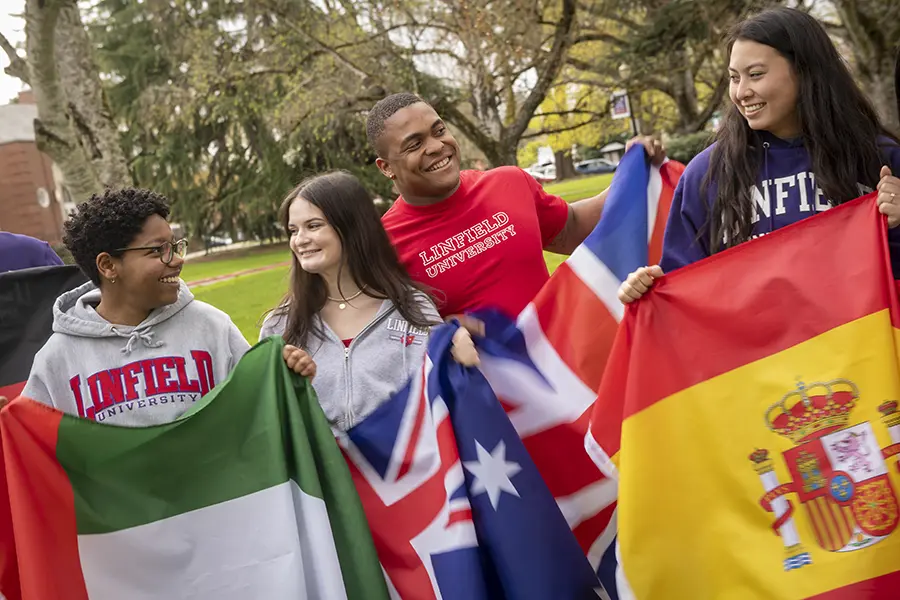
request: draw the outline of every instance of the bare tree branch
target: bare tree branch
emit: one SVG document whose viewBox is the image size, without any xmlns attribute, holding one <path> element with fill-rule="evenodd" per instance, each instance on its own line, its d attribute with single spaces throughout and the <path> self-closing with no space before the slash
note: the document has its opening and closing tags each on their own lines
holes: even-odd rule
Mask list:
<svg viewBox="0 0 900 600">
<path fill-rule="evenodd" d="M 540 70 L 537 82 L 523 102 L 515 119 L 509 128 L 505 131 L 507 139 L 518 140 L 527 128 L 530 120 L 540 104 L 546 96 L 548 90 L 564 65 L 566 55 L 571 43 L 576 10 L 575 0 L 562 0 L 562 13 L 556 26 L 553 45 L 546 58 Z"/>
<path fill-rule="evenodd" d="M 10 76 L 15 77 L 27 84 L 30 84 L 30 80 L 26 61 L 17 52 L 13 46 L 4 35 L 0 32 L 0 44 L 10 60 L 10 65 L 3 70 Z"/>
<path fill-rule="evenodd" d="M 625 41 L 611 34 L 600 32 L 587 32 L 575 38 L 573 45 L 587 42 L 600 41 L 610 43 L 620 47 L 626 45 Z"/>
<path fill-rule="evenodd" d="M 522 135 L 520 139 L 528 139 L 571 131 L 585 126 L 593 122 L 593 119 L 586 122 L 564 127 L 551 129 L 544 129 L 534 132 L 527 133 Z"/>
</svg>

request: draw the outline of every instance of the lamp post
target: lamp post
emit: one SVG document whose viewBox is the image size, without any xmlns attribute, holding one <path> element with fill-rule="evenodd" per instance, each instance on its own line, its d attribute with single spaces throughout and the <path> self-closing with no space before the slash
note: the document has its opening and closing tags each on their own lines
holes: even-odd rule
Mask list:
<svg viewBox="0 0 900 600">
<path fill-rule="evenodd" d="M 626 84 L 625 93 L 625 98 L 628 108 L 630 116 L 632 128 L 633 137 L 640 135 L 638 122 L 635 116 L 635 107 L 632 105 L 627 87 L 627 84 L 631 74 L 630 66 L 626 63 L 622 63 L 618 68 L 618 72 L 622 81 Z"/>
</svg>

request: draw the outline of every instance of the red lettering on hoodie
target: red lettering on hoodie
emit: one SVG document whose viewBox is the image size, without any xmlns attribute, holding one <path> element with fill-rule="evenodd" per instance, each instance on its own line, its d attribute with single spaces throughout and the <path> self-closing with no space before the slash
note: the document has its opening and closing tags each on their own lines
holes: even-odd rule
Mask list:
<svg viewBox="0 0 900 600">
<path fill-rule="evenodd" d="M 186 371 L 185 359 L 182 357 L 175 357 L 175 361 L 178 379 L 178 392 L 191 392 L 195 393 L 199 392 L 201 388 L 200 381 L 196 380 L 189 380 Z M 200 372 L 200 368 L 198 364 L 198 373 Z"/>
<path fill-rule="evenodd" d="M 195 363 L 198 374 L 201 395 L 207 394 L 216 384 L 213 372 L 213 364 L 211 355 L 206 351 L 191 351 L 191 355 Z"/>
</svg>

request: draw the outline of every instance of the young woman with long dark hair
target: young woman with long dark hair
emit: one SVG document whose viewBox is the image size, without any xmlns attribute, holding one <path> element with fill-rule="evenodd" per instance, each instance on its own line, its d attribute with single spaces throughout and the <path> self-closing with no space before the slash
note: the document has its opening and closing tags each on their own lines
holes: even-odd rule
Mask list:
<svg viewBox="0 0 900 600">
<path fill-rule="evenodd" d="M 332 172 L 310 178 L 291 191 L 281 205 L 281 223 L 289 237 L 292 256 L 290 288 L 279 306 L 266 317 L 260 332 L 260 339 L 276 334 L 300 350 L 286 351 L 287 364 L 315 370 L 314 387 L 327 418 L 336 430 L 346 430 L 361 420 L 406 383 L 417 368 L 421 368 L 430 328 L 443 322 L 429 296 L 415 286 L 399 262 L 367 190 L 355 177 L 345 172 Z M 478 361 L 470 335 L 461 327 L 454 338 L 454 356 L 463 364 L 472 365 Z"/>
<path fill-rule="evenodd" d="M 858 86 L 820 23 L 802 11 L 776 7 L 739 23 L 732 31 L 727 43 L 731 103 L 713 145 L 691 161 L 678 184 L 667 225 L 660 265 L 640 268 L 629 276 L 619 289 L 619 299 L 626 304 L 640 298 L 663 273 L 697 261 L 712 254 L 780 228 L 877 189 L 879 210 L 888 216 L 889 236 L 894 273 L 900 276 L 900 230 L 893 230 L 900 222 L 900 181 L 891 173 L 900 173 L 900 143 L 881 123 L 873 107 Z"/>
</svg>

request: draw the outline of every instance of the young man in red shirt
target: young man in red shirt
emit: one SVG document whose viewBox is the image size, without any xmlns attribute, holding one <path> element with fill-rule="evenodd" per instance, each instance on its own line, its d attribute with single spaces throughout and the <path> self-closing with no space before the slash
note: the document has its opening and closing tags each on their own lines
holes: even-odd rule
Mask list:
<svg viewBox="0 0 900 600">
<path fill-rule="evenodd" d="M 400 196 L 382 219 L 401 260 L 413 279 L 431 289 L 442 316 L 459 315 L 477 309 L 495 307 L 514 319 L 549 278 L 542 250 L 568 255 L 587 237 L 599 220 L 608 190 L 594 197 L 570 204 L 546 192 L 534 178 L 518 167 L 506 166 L 485 171 L 460 171 L 460 147 L 433 108 L 413 94 L 403 93 L 390 96 L 377 103 L 367 118 L 367 135 L 378 156 L 376 163 L 383 174 L 393 180 Z M 666 155 L 659 141 L 637 137 L 628 144 L 641 143 L 656 164 Z"/>
</svg>

